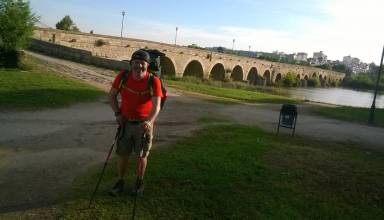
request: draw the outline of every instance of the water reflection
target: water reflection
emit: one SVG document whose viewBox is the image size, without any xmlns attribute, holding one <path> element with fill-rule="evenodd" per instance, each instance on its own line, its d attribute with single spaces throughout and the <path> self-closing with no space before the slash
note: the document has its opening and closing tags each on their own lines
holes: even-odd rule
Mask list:
<svg viewBox="0 0 384 220">
<path fill-rule="evenodd" d="M 327 103 L 346 106 L 362 107 L 366 107 L 370 108 L 372 104 L 373 98 L 373 92 L 368 92 L 352 90 L 348 89 L 336 88 L 309 88 L 311 89 L 303 88 L 296 88 L 292 89 L 288 89 L 287 91 L 290 97 L 317 102 Z M 384 95 L 379 95 L 378 93 L 376 100 L 376 108 L 384 108 Z"/>
</svg>

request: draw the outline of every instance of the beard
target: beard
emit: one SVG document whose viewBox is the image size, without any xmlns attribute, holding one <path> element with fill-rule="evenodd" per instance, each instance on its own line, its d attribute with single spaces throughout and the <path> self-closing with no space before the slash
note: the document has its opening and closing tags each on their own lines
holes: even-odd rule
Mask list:
<svg viewBox="0 0 384 220">
<path fill-rule="evenodd" d="M 136 79 L 142 79 L 145 75 L 147 71 L 148 70 L 144 67 L 135 67 L 137 68 L 133 68 L 132 71 Z"/>
</svg>

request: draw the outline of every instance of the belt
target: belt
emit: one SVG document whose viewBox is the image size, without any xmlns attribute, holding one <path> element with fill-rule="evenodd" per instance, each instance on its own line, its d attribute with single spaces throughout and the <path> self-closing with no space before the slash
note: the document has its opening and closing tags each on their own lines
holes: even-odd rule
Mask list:
<svg viewBox="0 0 384 220">
<path fill-rule="evenodd" d="M 144 122 L 142 121 L 134 121 L 126 120 L 123 122 L 130 124 L 140 124 Z"/>
</svg>

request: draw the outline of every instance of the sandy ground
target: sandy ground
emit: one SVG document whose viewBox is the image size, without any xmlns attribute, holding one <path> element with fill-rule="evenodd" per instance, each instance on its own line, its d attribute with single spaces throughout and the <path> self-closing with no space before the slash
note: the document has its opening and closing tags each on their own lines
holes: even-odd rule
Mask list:
<svg viewBox="0 0 384 220">
<path fill-rule="evenodd" d="M 104 97 L 97 102 L 76 104 L 66 108 L 45 110 L 30 112 L 0 112 L 0 217 L 6 213 L 42 207 L 60 202 L 60 198 L 70 187 L 74 178 L 85 173 L 90 166 L 97 164 L 102 164 L 112 141 L 116 127 L 113 115 Z M 191 135 L 193 131 L 205 125 L 198 120 L 202 118 L 223 118 L 231 122 L 261 127 L 265 130 L 275 132 L 278 118 L 280 105 L 268 104 L 238 104 L 232 105 L 215 103 L 207 101 L 206 96 L 194 95 L 186 95 L 170 89 L 170 95 L 165 107 L 158 118 L 154 148 L 165 147 L 180 139 Z M 327 141 L 349 142 L 358 144 L 364 149 L 384 151 L 384 143 L 380 140 L 383 136 L 384 129 L 328 119 L 311 115 L 308 110 L 311 105 L 300 105 L 296 135 Z M 107 91 L 113 76 L 111 72 L 100 69 L 40 55 L 32 54 L 40 59 L 45 60 L 43 64 L 52 69 L 97 85 Z M 291 133 L 286 129 L 282 129 L 282 133 Z M 92 81 L 95 76 L 98 80 Z"/>
</svg>

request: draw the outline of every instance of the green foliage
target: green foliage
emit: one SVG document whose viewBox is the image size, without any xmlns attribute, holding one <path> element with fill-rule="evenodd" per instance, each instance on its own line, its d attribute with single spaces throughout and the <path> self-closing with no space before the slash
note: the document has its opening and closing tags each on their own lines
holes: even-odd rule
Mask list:
<svg viewBox="0 0 384 220">
<path fill-rule="evenodd" d="M 109 44 L 108 42 L 102 39 L 99 39 L 95 41 L 95 46 L 98 47 L 99 47 Z"/>
<path fill-rule="evenodd" d="M 377 77 L 377 76 L 370 74 L 369 74 L 362 73 L 355 76 L 345 78 L 342 84 L 342 86 L 351 88 L 358 89 L 374 90 L 376 85 Z M 383 91 L 384 89 L 384 77 L 382 77 L 380 81 L 379 88 L 379 90 Z"/>
<path fill-rule="evenodd" d="M 329 85 L 333 87 L 336 87 L 340 85 L 340 82 L 338 80 L 332 79 L 329 81 Z"/>
<path fill-rule="evenodd" d="M 300 65 L 306 66 L 310 66 L 310 63 L 307 61 L 298 61 L 297 64 Z"/>
<path fill-rule="evenodd" d="M 363 124 L 367 124 L 370 111 L 370 108 L 347 107 L 346 107 L 320 107 L 322 108 L 317 108 L 313 111 L 320 115 L 337 119 L 347 121 L 355 122 Z M 380 127 L 384 127 L 384 109 L 380 109 L 378 107 L 375 111 L 375 125 Z"/>
<path fill-rule="evenodd" d="M 288 87 L 295 87 L 300 86 L 300 79 L 298 79 L 295 75 L 295 73 L 289 72 L 283 77 L 282 82 L 283 86 Z"/>
<path fill-rule="evenodd" d="M 349 70 L 345 64 L 339 63 L 341 64 L 335 64 L 332 66 L 332 70 L 335 71 L 345 73 L 347 73 Z"/>
<path fill-rule="evenodd" d="M 328 64 L 321 64 L 323 65 L 318 65 L 314 67 L 328 70 L 332 69 L 330 68 L 332 67 Z"/>
<path fill-rule="evenodd" d="M 27 71 L 13 70 L 0 70 L 0 101 L 1 105 L 0 109 L 36 109 L 58 107 L 66 106 L 72 103 L 97 100 L 103 93 L 98 89 L 76 81 L 64 78 L 61 76 L 48 73 L 42 73 L 36 70 L 25 72 Z M 28 64 L 27 69 L 31 69 L 31 64 Z"/>
<path fill-rule="evenodd" d="M 239 82 L 222 82 L 206 80 L 205 82 L 195 77 L 184 77 L 173 80 L 167 80 L 166 82 L 167 86 L 186 91 L 199 93 L 213 96 L 217 97 L 230 99 L 234 101 L 256 102 L 267 103 L 296 103 L 297 101 L 291 98 L 286 97 L 282 96 L 269 94 L 256 91 L 256 87 L 250 85 L 245 83 Z"/>
<path fill-rule="evenodd" d="M 319 78 L 315 77 L 310 77 L 312 78 L 309 78 L 307 82 L 307 86 L 312 87 L 318 87 L 320 86 L 320 82 Z"/>
<path fill-rule="evenodd" d="M 192 44 L 187 46 L 189 48 L 200 49 L 205 50 L 205 48 L 201 47 L 196 44 Z"/>
<path fill-rule="evenodd" d="M 72 20 L 69 15 L 66 15 L 65 17 L 56 24 L 56 29 L 58 29 L 68 31 L 80 32 L 80 31 Z"/>
<path fill-rule="evenodd" d="M 258 59 L 267 60 L 273 62 L 279 62 L 279 58 L 278 57 L 274 57 L 263 55 L 262 55 L 258 57 Z"/>
<path fill-rule="evenodd" d="M 1 0 L 0 5 L 0 67 L 17 67 L 18 59 L 18 55 L 16 51 L 25 47 L 28 45 L 30 37 L 32 36 L 33 32 L 34 25 L 38 18 L 30 11 L 29 2 L 24 1 L 20 0 Z"/>
</svg>

